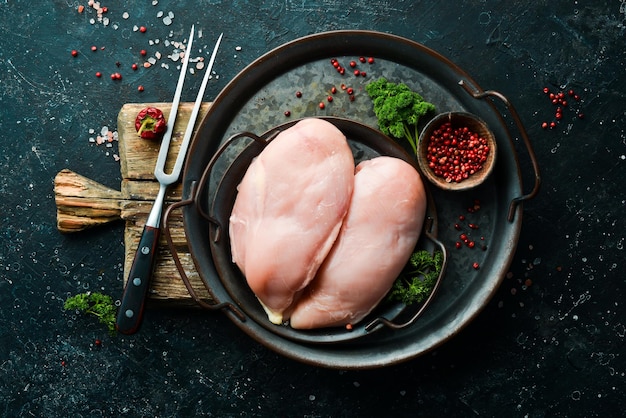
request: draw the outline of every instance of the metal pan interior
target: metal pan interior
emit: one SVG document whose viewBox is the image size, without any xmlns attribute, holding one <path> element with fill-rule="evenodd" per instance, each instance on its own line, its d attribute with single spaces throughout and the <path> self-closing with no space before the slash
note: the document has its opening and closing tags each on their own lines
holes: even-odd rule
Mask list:
<svg viewBox="0 0 626 418">
<path fill-rule="evenodd" d="M 236 196 L 236 190 L 250 163 L 263 149 L 257 142 L 246 141 L 246 145 L 239 151 L 224 155 L 227 160 L 228 167 L 218 184 L 215 194 L 212 198 L 206 192 L 202 198 L 208 205 L 212 217 L 217 221 L 210 230 L 211 238 L 211 253 L 222 284 L 238 307 L 254 321 L 279 336 L 304 343 L 335 343 L 357 339 L 377 331 L 380 327 L 369 330 L 365 328 L 370 322 L 380 317 L 390 320 L 394 319 L 406 308 L 403 304 L 384 300 L 364 319 L 349 330 L 344 327 L 336 327 L 311 330 L 299 330 L 291 328 L 288 324 L 276 325 L 271 323 L 240 271 L 232 261 L 228 231 L 228 224 Z M 365 125 L 347 119 L 331 117 L 324 117 L 320 118 L 329 121 L 344 133 L 353 152 L 356 163 L 383 155 L 390 156 L 401 159 L 416 167 L 416 161 L 394 142 L 379 132 Z M 432 198 L 428 192 L 427 216 L 432 221 L 429 225 L 431 234 L 436 235 L 436 212 Z M 298 121 L 290 121 L 265 133 L 260 137 L 267 138 L 294 125 Z M 417 248 L 433 251 L 433 244 L 421 234 L 421 238 L 418 242 Z"/>
</svg>

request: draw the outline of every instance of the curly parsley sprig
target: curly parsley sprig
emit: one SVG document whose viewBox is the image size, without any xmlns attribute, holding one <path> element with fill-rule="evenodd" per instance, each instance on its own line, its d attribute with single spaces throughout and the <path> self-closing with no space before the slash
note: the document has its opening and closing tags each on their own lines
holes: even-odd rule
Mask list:
<svg viewBox="0 0 626 418">
<path fill-rule="evenodd" d="M 435 285 L 443 265 L 443 253 L 440 251 L 436 251 L 432 254 L 425 250 L 419 250 L 412 254 L 400 277 L 396 280 L 388 296 L 390 300 L 398 301 L 408 305 L 419 303 L 423 302 L 431 293 Z"/>
<path fill-rule="evenodd" d="M 435 110 L 435 105 L 426 101 L 417 93 L 411 90 L 406 84 L 389 82 L 386 78 L 382 77 L 367 84 L 365 88 L 373 103 L 374 111 L 378 120 L 379 129 L 385 134 L 398 139 L 406 138 L 411 146 L 413 152 L 417 154 L 418 130 L 418 123 L 421 117 Z"/>
<path fill-rule="evenodd" d="M 106 326 L 110 334 L 113 335 L 116 333 L 115 322 L 116 324 L 116 308 L 112 299 L 110 296 L 97 292 L 86 292 L 69 297 L 64 304 L 64 308 L 67 310 L 76 310 L 85 314 L 96 316 L 100 322 Z"/>
</svg>

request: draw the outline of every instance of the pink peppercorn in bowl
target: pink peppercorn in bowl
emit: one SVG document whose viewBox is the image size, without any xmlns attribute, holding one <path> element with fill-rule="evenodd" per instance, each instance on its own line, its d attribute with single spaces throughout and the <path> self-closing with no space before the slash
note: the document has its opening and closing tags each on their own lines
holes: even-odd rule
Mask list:
<svg viewBox="0 0 626 418">
<path fill-rule="evenodd" d="M 440 114 L 427 123 L 419 137 L 417 160 L 423 176 L 436 186 L 444 190 L 459 191 L 473 188 L 481 184 L 492 173 L 497 153 L 495 137 L 484 121 L 468 112 L 449 112 Z"/>
</svg>

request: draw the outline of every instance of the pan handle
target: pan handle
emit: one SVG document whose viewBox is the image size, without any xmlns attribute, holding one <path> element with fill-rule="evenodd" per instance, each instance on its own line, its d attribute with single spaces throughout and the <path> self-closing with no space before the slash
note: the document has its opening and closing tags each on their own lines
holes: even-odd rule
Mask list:
<svg viewBox="0 0 626 418">
<path fill-rule="evenodd" d="M 215 241 L 219 241 L 222 226 L 218 220 L 210 213 L 210 209 L 207 211 L 200 202 L 204 189 L 205 188 L 214 166 L 221 156 L 233 143 L 242 138 L 247 138 L 251 139 L 261 147 L 261 150 L 278 135 L 279 131 L 276 131 L 268 137 L 264 136 L 260 137 L 250 132 L 242 132 L 234 134 L 223 143 L 212 157 L 204 171 L 192 195 L 192 201 L 194 202 L 199 214 L 210 222 L 216 227 L 215 237 Z"/>
<path fill-rule="evenodd" d="M 472 96 L 477 99 L 483 99 L 487 97 L 494 97 L 502 101 L 512 117 L 527 149 L 533 168 L 535 179 L 533 189 L 527 194 L 512 199 L 509 207 L 508 216 L 508 221 L 512 222 L 514 218 L 516 209 L 519 204 L 536 196 L 539 190 L 541 181 L 538 163 L 531 143 L 517 111 L 507 98 L 502 94 L 496 91 L 490 90 L 484 91 L 472 89 L 464 80 L 460 80 L 459 85 L 465 89 Z"/>
<path fill-rule="evenodd" d="M 443 260 L 440 272 L 431 293 L 419 308 L 417 312 L 409 319 L 406 322 L 398 324 L 383 317 L 376 318 L 365 327 L 366 331 L 370 332 L 380 325 L 396 330 L 405 328 L 413 324 L 416 320 L 422 316 L 426 309 L 431 303 L 440 287 L 442 281 L 445 274 L 448 262 L 448 253 L 445 245 L 432 233 L 433 222 L 433 218 L 428 218 L 423 231 L 424 235 L 436 245 L 438 246 L 443 255 Z"/>
<path fill-rule="evenodd" d="M 164 235 L 180 276 L 192 299 L 202 308 L 210 310 L 217 310 L 228 309 L 239 319 L 243 322 L 246 320 L 245 315 L 236 307 L 232 303 L 226 302 L 219 302 L 215 295 L 205 283 L 205 287 L 209 293 L 214 303 L 209 303 L 201 299 L 195 291 L 186 273 L 179 256 L 171 235 L 169 219 L 171 214 L 175 209 L 184 207 L 194 203 L 194 199 L 186 199 L 172 204 L 168 206 L 164 213 L 162 227 Z"/>
</svg>

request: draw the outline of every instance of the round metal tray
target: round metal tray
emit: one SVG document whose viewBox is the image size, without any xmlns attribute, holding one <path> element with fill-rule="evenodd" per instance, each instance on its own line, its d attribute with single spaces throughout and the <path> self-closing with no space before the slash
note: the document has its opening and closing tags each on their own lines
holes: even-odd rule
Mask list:
<svg viewBox="0 0 626 418">
<path fill-rule="evenodd" d="M 333 116 L 356 120 L 376 129 L 377 125 L 371 102 L 363 87 L 370 81 L 382 76 L 393 82 L 403 82 L 436 106 L 438 112 L 463 111 L 475 114 L 485 121 L 494 132 L 498 145 L 498 156 L 495 171 L 485 183 L 471 191 L 455 192 L 432 190 L 439 224 L 437 237 L 450 249 L 446 273 L 442 280 L 437 294 L 419 320 L 401 329 L 389 327 L 358 339 L 330 344 L 310 344 L 278 335 L 241 312 L 218 276 L 210 251 L 209 223 L 192 204 L 182 208 L 186 236 L 196 268 L 216 303 L 212 308 L 222 309 L 244 332 L 265 346 L 292 359 L 320 366 L 345 369 L 362 369 L 386 366 L 417 357 L 447 341 L 471 321 L 489 301 L 508 270 L 520 233 L 523 201 L 536 195 L 540 183 L 538 169 L 530 143 L 515 110 L 504 96 L 496 92 L 484 91 L 460 68 L 439 54 L 415 42 L 392 35 L 368 31 L 334 31 L 309 36 L 290 42 L 260 57 L 232 80 L 216 98 L 193 139 L 185 167 L 183 182 L 183 201 L 193 200 L 198 183 L 216 150 L 231 136 L 240 132 L 264 132 L 289 120 L 311 116 Z M 492 99 L 501 100 L 513 118 L 532 161 L 535 183 L 531 193 L 523 194 L 520 167 L 513 139 Z M 472 221 L 481 228 L 473 232 L 479 245 L 474 248 L 453 249 L 460 236 L 454 224 L 478 200 L 481 209 L 471 214 Z M 215 167 L 210 183 L 218 184 L 228 167 Z M 347 71 L 342 76 L 332 64 L 330 59 L 337 59 Z M 358 69 L 366 72 L 366 76 L 355 76 L 349 62 L 355 60 Z M 332 102 L 327 101 L 333 86 L 338 90 Z M 374 58 L 374 63 L 360 62 L 359 57 Z M 320 101 L 327 103 L 323 110 L 319 105 Z M 353 95 L 346 93 L 352 87 Z"/>
</svg>

